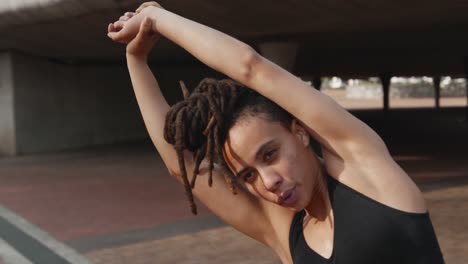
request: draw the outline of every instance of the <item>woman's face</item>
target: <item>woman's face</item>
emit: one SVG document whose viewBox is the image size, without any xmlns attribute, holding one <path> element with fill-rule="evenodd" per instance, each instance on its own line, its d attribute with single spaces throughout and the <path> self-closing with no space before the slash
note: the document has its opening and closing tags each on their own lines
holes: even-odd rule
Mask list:
<svg viewBox="0 0 468 264">
<path fill-rule="evenodd" d="M 243 182 L 251 193 L 266 200 L 297 211 L 302 210 L 310 203 L 315 185 L 315 180 L 319 167 L 315 155 L 309 147 L 309 133 L 297 122 L 293 120 L 290 131 L 278 122 L 271 122 L 262 117 L 255 117 L 244 117 L 230 129 L 224 148 L 225 159 L 232 172 Z"/>
</svg>

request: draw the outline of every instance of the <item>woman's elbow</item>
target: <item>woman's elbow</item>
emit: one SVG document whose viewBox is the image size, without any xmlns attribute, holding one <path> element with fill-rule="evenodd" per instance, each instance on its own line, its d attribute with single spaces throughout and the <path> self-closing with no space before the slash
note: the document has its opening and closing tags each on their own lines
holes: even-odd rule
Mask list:
<svg viewBox="0 0 468 264">
<path fill-rule="evenodd" d="M 239 55 L 241 67 L 239 67 L 239 76 L 238 81 L 246 85 L 250 83 L 252 79 L 255 74 L 255 69 L 258 64 L 261 60 L 262 57 L 251 47 L 247 45 L 246 46 L 242 51 L 242 54 Z"/>
</svg>

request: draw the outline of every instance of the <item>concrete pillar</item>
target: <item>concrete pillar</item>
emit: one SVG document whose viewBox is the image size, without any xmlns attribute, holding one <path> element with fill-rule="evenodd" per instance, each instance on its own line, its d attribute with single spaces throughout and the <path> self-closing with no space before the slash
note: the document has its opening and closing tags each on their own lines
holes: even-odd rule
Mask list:
<svg viewBox="0 0 468 264">
<path fill-rule="evenodd" d="M 383 92 L 383 107 L 384 113 L 388 113 L 389 108 L 389 104 L 390 98 L 389 99 L 390 91 L 390 85 L 392 76 L 389 74 L 383 74 L 379 76 L 382 84 Z"/>
<path fill-rule="evenodd" d="M 295 42 L 266 42 L 259 45 L 260 53 L 266 58 L 277 64 L 288 71 L 293 73 L 299 44 Z"/>
<path fill-rule="evenodd" d="M 319 77 L 313 77 L 312 80 L 312 84 L 314 87 L 316 89 L 320 91 L 321 89 L 322 83 L 322 79 Z"/>
<path fill-rule="evenodd" d="M 435 91 L 435 105 L 436 109 L 440 109 L 440 86 L 441 80 L 440 76 L 437 76 L 433 77 L 433 83 Z"/>
<path fill-rule="evenodd" d="M 465 122 L 468 123 L 468 71 L 465 75 L 466 84 L 465 85 L 466 100 L 465 105 L 466 103 L 465 112 Z"/>
<path fill-rule="evenodd" d="M 17 54 L 13 54 L 14 85 L 15 101 L 15 116 L 17 147 L 17 154 L 21 154 L 68 149 L 147 138 L 131 86 L 125 65 L 111 66 L 96 66 L 92 65 L 82 66 L 61 64 L 42 59 Z"/>
<path fill-rule="evenodd" d="M 10 52 L 0 53 L 0 156 L 8 156 L 76 148 L 144 139 L 148 137 L 134 94 L 125 65 L 111 65 L 107 66 L 91 65 L 84 66 L 63 64 Z M 189 87 L 193 88 L 205 77 L 221 77 L 206 67 L 196 67 L 173 66 L 171 67 L 153 67 L 166 98 L 171 104 L 181 98 L 178 80 L 184 80 Z"/>
<path fill-rule="evenodd" d="M 27 56 L 11 52 L 7 52 L 0 55 L 1 80 L 0 95 L 0 155 L 8 156 L 67 149 L 141 139 L 147 138 L 147 134 L 140 116 L 125 66 L 79 66 L 57 63 L 44 59 Z"/>
<path fill-rule="evenodd" d="M 466 88 L 466 103 L 465 116 L 465 120 L 468 124 L 468 57 L 464 57 L 464 67 L 466 83 L 465 90 Z"/>
<path fill-rule="evenodd" d="M 0 53 L 0 156 L 11 156 L 16 154 L 16 141 L 15 132 L 14 109 L 14 90 L 12 56 L 8 53 Z"/>
</svg>

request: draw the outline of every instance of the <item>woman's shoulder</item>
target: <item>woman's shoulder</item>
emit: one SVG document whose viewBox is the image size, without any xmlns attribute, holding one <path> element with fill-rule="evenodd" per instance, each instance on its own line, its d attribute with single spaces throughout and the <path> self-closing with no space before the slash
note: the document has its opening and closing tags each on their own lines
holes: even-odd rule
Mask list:
<svg viewBox="0 0 468 264">
<path fill-rule="evenodd" d="M 283 263 L 292 263 L 289 245 L 290 230 L 293 223 L 302 212 L 295 212 L 289 209 L 269 202 L 265 202 L 265 212 L 267 213 L 271 226 L 273 227 L 272 232 L 269 236 L 268 241 L 269 239 L 268 245 L 279 257 Z"/>
</svg>

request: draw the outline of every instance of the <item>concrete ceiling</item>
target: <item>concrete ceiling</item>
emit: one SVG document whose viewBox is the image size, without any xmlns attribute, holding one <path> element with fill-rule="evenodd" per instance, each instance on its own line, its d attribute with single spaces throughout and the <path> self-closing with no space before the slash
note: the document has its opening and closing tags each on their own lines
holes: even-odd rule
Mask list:
<svg viewBox="0 0 468 264">
<path fill-rule="evenodd" d="M 448 74 L 461 75 L 464 71 L 464 61 L 468 56 L 468 1 L 462 0 L 326 0 L 284 0 L 280 1 L 262 0 L 251 1 L 181 0 L 160 0 L 161 4 L 169 10 L 189 18 L 216 28 L 243 40 L 257 49 L 261 43 L 276 42 L 291 42 L 299 45 L 294 71 L 299 74 L 314 75 L 376 75 L 384 73 L 399 75 L 431 75 Z M 108 40 L 105 33 L 108 23 L 118 18 L 124 11 L 134 9 L 141 1 L 109 0 L 98 1 L 86 0 L 2 0 L 0 7 L 0 50 L 13 50 L 32 55 L 72 63 L 115 63 L 124 59 L 124 47 Z M 162 40 L 155 49 L 153 59 L 158 63 L 193 64 L 194 58 L 166 40 Z"/>
</svg>

